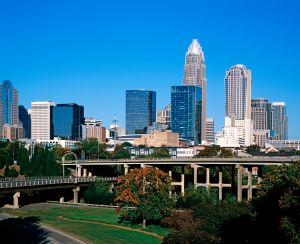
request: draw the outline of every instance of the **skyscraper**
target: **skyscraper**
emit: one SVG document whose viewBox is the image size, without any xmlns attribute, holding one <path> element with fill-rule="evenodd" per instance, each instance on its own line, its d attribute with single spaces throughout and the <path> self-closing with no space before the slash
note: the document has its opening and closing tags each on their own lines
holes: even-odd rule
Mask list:
<svg viewBox="0 0 300 244">
<path fill-rule="evenodd" d="M 126 134 L 146 134 L 149 127 L 153 125 L 156 120 L 156 92 L 152 91 L 144 90 L 127 90 L 126 93 Z"/>
<path fill-rule="evenodd" d="M 12 125 L 17 125 L 19 124 L 18 105 L 18 93 L 17 91 L 9 80 L 5 80 L 1 85 L 0 83 L 0 138 L 4 137 L 3 136 L 3 127 L 5 124 Z"/>
<path fill-rule="evenodd" d="M 206 88 L 207 84 L 206 73 L 206 66 L 204 62 L 204 54 L 200 45 L 197 39 L 193 39 L 189 47 L 185 57 L 184 74 L 183 85 L 191 85 L 198 86 L 202 88 L 202 110 L 201 133 L 201 137 L 202 141 L 206 141 Z"/>
<path fill-rule="evenodd" d="M 35 102 L 32 102 L 31 105 L 31 138 L 34 139 L 39 139 L 48 140 L 53 139 L 54 132 L 53 117 L 53 108 L 56 104 L 50 101 L 38 102 L 39 101 Z"/>
<path fill-rule="evenodd" d="M 272 140 L 287 140 L 288 138 L 288 118 L 286 108 L 286 104 L 283 102 L 274 102 L 273 101 L 271 110 L 272 116 L 272 136 L 271 134 Z"/>
<path fill-rule="evenodd" d="M 201 143 L 201 138 L 202 129 L 201 131 L 202 113 L 202 91 L 201 87 L 197 86 L 171 86 L 171 128 L 173 132 L 179 133 L 180 137 L 192 142 L 196 145 Z"/>
<path fill-rule="evenodd" d="M 254 140 L 255 144 L 260 146 L 261 147 L 265 147 L 265 144 L 267 140 L 270 136 L 271 124 L 271 105 L 267 99 L 261 98 L 257 98 L 259 99 L 252 99 L 251 102 L 251 116 L 253 123 L 253 130 Z"/>
<path fill-rule="evenodd" d="M 169 104 L 164 108 L 158 111 L 157 114 L 156 118 L 157 125 L 166 128 L 164 129 L 168 129 L 170 128 L 171 118 L 171 105 Z"/>
<path fill-rule="evenodd" d="M 71 139 L 78 140 L 82 139 L 82 126 L 84 123 L 84 107 L 76 104 L 74 103 L 71 103 L 67 104 L 58 104 L 54 107 L 53 112 L 54 133 L 54 137 L 59 137 L 65 139 Z"/>
<path fill-rule="evenodd" d="M 225 116 L 236 120 L 233 124 L 237 126 L 243 127 L 244 133 L 243 137 L 244 141 L 243 145 L 248 146 L 252 144 L 252 133 L 251 110 L 251 84 L 252 86 L 251 70 L 247 70 L 246 66 L 238 64 L 231 67 L 229 71 L 226 71 L 225 84 Z"/>
<path fill-rule="evenodd" d="M 27 138 L 31 138 L 31 119 L 29 114 L 27 110 L 23 105 L 19 105 L 19 119 L 20 121 L 23 125 L 24 133 L 24 137 Z"/>
</svg>

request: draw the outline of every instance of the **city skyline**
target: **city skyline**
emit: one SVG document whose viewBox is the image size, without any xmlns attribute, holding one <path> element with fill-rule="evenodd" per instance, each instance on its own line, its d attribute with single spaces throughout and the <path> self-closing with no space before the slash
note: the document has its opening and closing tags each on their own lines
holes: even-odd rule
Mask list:
<svg viewBox="0 0 300 244">
<path fill-rule="evenodd" d="M 131 11 L 120 3 L 110 18 L 103 10 L 114 8 L 111 4 L 102 4 L 94 2 L 81 6 L 76 0 L 73 6 L 63 2 L 58 9 L 55 1 L 46 8 L 36 3 L 29 8 L 23 3 L 16 4 L 4 3 L 1 25 L 5 37 L 0 42 L 0 49 L 4 58 L 0 61 L 1 70 L 1 80 L 11 80 L 20 93 L 19 103 L 29 109 L 31 101 L 50 100 L 60 103 L 76 102 L 86 107 L 86 116 L 92 116 L 101 119 L 107 127 L 116 113 L 121 125 L 125 126 L 125 90 L 143 88 L 157 92 L 157 111 L 170 103 L 170 86 L 180 85 L 184 75 L 183 69 L 185 52 L 192 39 L 197 38 L 203 48 L 207 70 L 207 117 L 215 117 L 215 127 L 218 131 L 224 124 L 224 72 L 237 63 L 242 63 L 252 70 L 252 98 L 267 97 L 270 101 L 286 103 L 289 119 L 289 138 L 300 139 L 300 127 L 297 112 L 299 105 L 297 92 L 300 88 L 299 74 L 291 71 L 297 70 L 299 53 L 299 31 L 295 24 L 299 22 L 297 11 L 299 4 L 295 2 L 274 1 L 243 3 L 239 1 L 239 7 L 229 3 L 233 12 L 247 4 L 247 11 L 252 12 L 257 18 L 245 18 L 244 14 L 238 13 L 229 17 L 226 12 L 228 2 L 215 4 L 193 2 L 194 7 L 187 12 L 187 4 L 177 3 L 156 5 L 154 1 L 146 10 L 137 4 Z M 200 7 L 204 10 L 200 19 L 195 16 Z M 49 22 L 48 18 L 52 15 L 54 11 L 58 19 Z M 75 18 L 88 16 L 83 12 L 89 12 L 89 18 Z M 207 13 L 213 10 L 215 15 L 211 16 Z M 130 11 L 126 14 L 122 7 Z M 65 16 L 67 7 L 71 9 Z M 119 15 L 115 21 L 108 22 Z M 157 17 L 153 20 L 153 11 Z M 100 9 L 103 16 L 98 15 Z M 177 17 L 182 13 L 182 18 Z"/>
</svg>

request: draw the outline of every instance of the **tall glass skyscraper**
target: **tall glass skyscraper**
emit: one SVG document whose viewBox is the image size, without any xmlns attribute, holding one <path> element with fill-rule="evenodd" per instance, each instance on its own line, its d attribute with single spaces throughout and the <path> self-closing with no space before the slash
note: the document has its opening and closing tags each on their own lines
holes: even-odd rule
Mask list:
<svg viewBox="0 0 300 244">
<path fill-rule="evenodd" d="M 59 137 L 65 139 L 72 139 L 77 140 L 82 139 L 82 126 L 84 123 L 84 107 L 73 103 L 69 103 L 71 104 L 58 104 L 54 107 L 53 112 L 54 135 L 54 137 Z"/>
<path fill-rule="evenodd" d="M 144 90 L 126 90 L 126 134 L 146 134 L 149 127 L 153 125 L 156 120 L 156 92 L 152 91 Z"/>
<path fill-rule="evenodd" d="M 180 137 L 192 142 L 196 145 L 201 143 L 201 139 L 202 105 L 202 91 L 201 87 L 197 86 L 171 86 L 171 128 L 173 132 L 179 133 Z"/>
<path fill-rule="evenodd" d="M 202 112 L 201 131 L 201 135 L 202 141 L 206 141 L 206 88 L 207 84 L 206 73 L 206 66 L 204 62 L 204 54 L 202 49 L 197 39 L 193 39 L 189 47 L 185 57 L 184 74 L 183 85 L 189 85 L 198 86 L 202 88 Z"/>
<path fill-rule="evenodd" d="M 272 130 L 271 134 L 272 140 L 288 140 L 288 118 L 287 114 L 286 105 L 284 102 L 274 102 L 273 101 L 271 111 L 272 109 Z"/>
<path fill-rule="evenodd" d="M 1 85 L 0 83 L 0 138 L 4 137 L 3 136 L 3 128 L 4 124 L 12 125 L 16 125 L 19 124 L 18 105 L 18 93 L 17 91 L 9 80 L 5 80 Z"/>
<path fill-rule="evenodd" d="M 31 138 L 31 120 L 30 115 L 29 115 L 27 110 L 23 105 L 19 105 L 19 119 L 23 125 L 24 133 L 24 137 L 27 138 Z"/>
</svg>

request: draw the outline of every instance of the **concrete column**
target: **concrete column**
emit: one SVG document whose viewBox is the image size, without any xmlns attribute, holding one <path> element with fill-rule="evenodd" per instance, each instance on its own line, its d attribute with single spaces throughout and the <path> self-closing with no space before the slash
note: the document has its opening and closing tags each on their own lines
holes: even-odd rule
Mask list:
<svg viewBox="0 0 300 244">
<path fill-rule="evenodd" d="M 192 165 L 192 166 L 194 170 L 194 188 L 197 188 L 197 183 L 198 183 L 197 179 L 198 171 L 197 173 L 198 169 L 198 166 L 196 165 Z"/>
<path fill-rule="evenodd" d="M 248 173 L 248 185 L 247 194 L 248 192 L 247 196 L 247 200 L 250 201 L 252 200 L 253 192 L 252 193 L 253 188 L 252 179 L 252 170 L 249 170 Z"/>
<path fill-rule="evenodd" d="M 172 181 L 172 171 L 169 171 L 169 176 L 171 179 L 171 183 Z M 172 195 L 172 191 L 170 189 L 169 194 L 171 198 Z"/>
<path fill-rule="evenodd" d="M 181 193 L 183 197 L 185 193 L 185 188 L 184 190 L 185 184 L 184 185 L 185 178 L 183 173 L 181 176 Z"/>
<path fill-rule="evenodd" d="M 206 168 L 206 188 L 209 189 L 210 185 L 210 168 Z"/>
<path fill-rule="evenodd" d="M 83 177 L 87 177 L 87 169 L 84 168 L 83 171 Z"/>
<path fill-rule="evenodd" d="M 219 191 L 219 200 L 222 200 L 222 190 L 223 186 L 222 177 L 222 172 L 219 172 L 219 185 L 218 183 Z"/>
<path fill-rule="evenodd" d="M 243 167 L 238 164 L 236 165 L 237 171 L 237 201 L 240 202 L 242 201 L 242 177 Z"/>
<path fill-rule="evenodd" d="M 128 164 L 124 164 L 124 168 L 125 170 L 124 174 L 127 175 L 128 173 L 129 168 Z"/>
<path fill-rule="evenodd" d="M 64 203 L 64 197 L 61 197 L 60 199 L 60 203 Z"/>
<path fill-rule="evenodd" d="M 92 172 L 88 172 L 88 177 L 92 177 Z"/>
<path fill-rule="evenodd" d="M 19 202 L 20 192 L 16 192 L 13 196 L 13 208 L 17 209 L 18 207 L 19 209 Z"/>
<path fill-rule="evenodd" d="M 77 168 L 77 177 L 81 177 L 82 175 L 81 171 L 82 167 L 80 166 L 78 167 Z"/>
<path fill-rule="evenodd" d="M 78 193 L 80 190 L 80 186 L 78 186 L 73 189 L 74 197 L 74 203 L 78 203 L 79 198 L 78 197 Z"/>
</svg>

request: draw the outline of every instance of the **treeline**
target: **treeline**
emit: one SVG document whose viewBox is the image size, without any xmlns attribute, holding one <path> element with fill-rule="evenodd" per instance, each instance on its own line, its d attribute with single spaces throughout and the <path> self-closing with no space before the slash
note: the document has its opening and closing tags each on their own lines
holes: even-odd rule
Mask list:
<svg viewBox="0 0 300 244">
<path fill-rule="evenodd" d="M 0 142 L 0 168 L 4 168 L 4 177 L 16 177 L 20 175 L 27 176 L 57 176 L 61 175 L 61 167 L 56 161 L 57 157 L 56 153 L 56 149 L 52 149 L 48 147 L 41 145 L 37 145 L 32 149 L 33 153 L 31 159 L 30 159 L 28 150 L 25 148 L 25 144 L 18 142 L 8 143 L 10 142 Z M 19 167 L 19 171 L 16 170 L 17 167 L 13 167 L 15 162 Z"/>
</svg>

